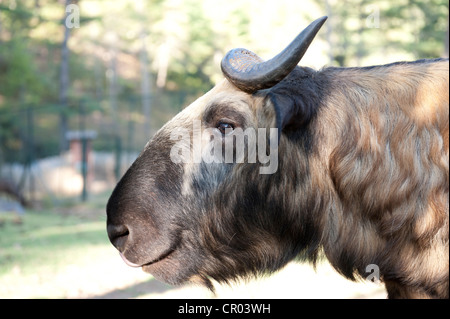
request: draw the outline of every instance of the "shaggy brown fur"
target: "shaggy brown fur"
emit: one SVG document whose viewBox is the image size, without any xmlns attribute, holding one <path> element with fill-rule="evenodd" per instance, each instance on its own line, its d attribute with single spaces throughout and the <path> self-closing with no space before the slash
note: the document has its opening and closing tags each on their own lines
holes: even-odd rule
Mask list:
<svg viewBox="0 0 450 319">
<path fill-rule="evenodd" d="M 175 285 L 190 280 L 210 285 L 210 280 L 228 281 L 244 276 L 275 271 L 295 258 L 302 257 L 315 261 L 321 250 L 340 273 L 351 279 L 367 278 L 366 266 L 376 264 L 391 298 L 448 298 L 449 166 L 449 65 L 448 60 L 430 60 L 363 68 L 328 68 L 317 72 L 307 68 L 297 68 L 271 89 L 249 94 L 240 91 L 225 80 L 174 118 L 157 133 L 114 190 L 107 207 L 109 238 L 127 260 L 162 280 Z M 259 163 L 173 163 L 168 156 L 174 143 L 169 137 L 171 132 L 178 127 L 189 128 L 196 119 L 206 127 L 214 129 L 224 119 L 243 129 L 276 127 L 280 130 L 278 170 L 273 174 L 259 175 Z"/>
<path fill-rule="evenodd" d="M 320 188 L 322 194 L 329 194 L 327 214 L 323 218 L 323 246 L 328 259 L 345 276 L 352 278 L 355 271 L 366 277 L 365 268 L 369 263 L 378 265 L 391 297 L 448 297 L 448 291 L 449 171 L 449 132 L 448 61 L 422 61 L 369 68 L 327 69 L 321 72 L 330 79 L 332 93 L 327 98 L 316 119 L 315 128 L 318 162 L 330 159 L 310 174 L 318 179 L 317 184 L 312 183 L 311 188 Z"/>
</svg>

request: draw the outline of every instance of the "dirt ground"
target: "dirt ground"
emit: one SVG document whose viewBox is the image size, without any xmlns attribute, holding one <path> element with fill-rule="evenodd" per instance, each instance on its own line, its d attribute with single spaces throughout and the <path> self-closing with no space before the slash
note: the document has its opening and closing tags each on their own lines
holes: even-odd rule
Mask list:
<svg viewBox="0 0 450 319">
<path fill-rule="evenodd" d="M 110 245 L 105 244 L 91 249 L 82 259 L 69 262 L 55 271 L 42 269 L 38 272 L 30 273 L 24 272 L 18 264 L 11 272 L 0 277 L 0 298 L 19 298 L 23 299 L 34 298 L 114 299 L 121 298 L 146 299 L 162 298 L 167 299 L 224 298 L 234 298 L 301 299 L 308 298 L 326 299 L 371 298 L 387 298 L 383 286 L 368 282 L 355 283 L 347 280 L 335 272 L 328 263 L 320 263 L 315 271 L 311 266 L 304 264 L 291 263 L 274 275 L 229 286 L 223 285 L 216 285 L 216 294 L 214 295 L 204 287 L 189 285 L 178 287 L 173 287 L 156 280 L 150 275 L 139 269 L 127 267 L 122 260 L 115 249 Z"/>
<path fill-rule="evenodd" d="M 74 284 L 83 286 L 72 294 L 65 294 L 69 298 L 90 298 L 99 299 L 132 298 L 144 299 L 151 298 L 185 298 L 189 299 L 198 298 L 244 298 L 275 299 L 279 298 L 288 299 L 347 299 L 351 298 L 366 299 L 385 299 L 387 295 L 383 284 L 376 284 L 368 281 L 358 282 L 349 281 L 336 272 L 327 261 L 320 262 L 315 270 L 310 264 L 292 262 L 275 274 L 266 277 L 230 285 L 215 285 L 216 292 L 214 296 L 208 289 L 200 286 L 190 285 L 175 287 L 162 283 L 140 269 L 131 268 L 124 264 L 117 251 L 109 244 L 106 249 L 98 252 L 96 262 L 88 266 L 91 269 L 84 269 Z M 81 280 L 82 275 L 90 274 Z M 90 282 L 96 282 L 96 285 L 89 285 Z"/>
<path fill-rule="evenodd" d="M 215 284 L 216 294 L 203 287 L 191 285 L 173 287 L 156 280 L 151 275 L 144 273 L 141 269 L 131 268 L 124 263 L 117 252 L 108 241 L 105 234 L 105 241 L 91 246 L 88 250 L 78 251 L 71 251 L 68 255 L 73 257 L 61 267 L 55 270 L 49 269 L 44 265 L 37 271 L 30 273 L 21 268 L 20 264 L 14 266 L 13 270 L 0 278 L 0 298 L 50 298 L 113 299 L 122 298 L 145 299 L 163 298 L 167 299 L 224 298 L 293 299 L 311 299 L 386 298 L 386 293 L 382 284 L 377 284 L 367 281 L 357 283 L 347 280 L 340 275 L 325 261 L 318 264 L 315 270 L 309 264 L 290 263 L 283 269 L 273 275 L 229 286 Z M 103 203 L 100 209 L 94 208 L 91 212 L 85 205 L 75 209 L 66 210 L 65 214 L 84 216 L 89 211 L 89 215 L 104 214 Z M 99 231 L 104 232 L 104 222 L 99 222 Z"/>
<path fill-rule="evenodd" d="M 170 299 L 175 298 L 179 299 L 212 298 L 234 298 L 303 299 L 346 299 L 350 298 L 375 299 L 386 299 L 386 293 L 382 284 L 378 285 L 370 282 L 363 282 L 357 283 L 347 280 L 341 276 L 326 262 L 320 264 L 315 271 L 310 265 L 294 263 L 289 264 L 279 272 L 271 276 L 229 286 L 216 284 L 216 294 L 214 295 L 204 287 L 190 285 L 179 287 L 172 287 L 154 279 L 149 275 L 138 269 L 128 268 L 117 255 L 104 263 L 109 263 L 109 270 L 101 275 L 97 273 L 96 278 L 99 283 L 99 278 L 104 277 L 105 283 L 99 289 L 79 291 L 79 295 L 67 296 L 74 298 L 89 298 L 100 299 L 129 298 L 148 299 L 159 298 Z"/>
<path fill-rule="evenodd" d="M 216 285 L 217 294 L 213 295 L 210 291 L 202 287 L 194 286 L 172 287 L 153 279 L 133 284 L 123 289 L 117 289 L 98 295 L 86 295 L 85 298 L 187 298 L 219 298 L 294 299 L 386 299 L 386 293 L 383 285 L 378 285 L 371 283 L 354 283 L 343 278 L 338 274 L 327 264 L 321 264 L 316 273 L 310 266 L 291 263 L 277 274 L 271 277 L 229 286 Z"/>
</svg>

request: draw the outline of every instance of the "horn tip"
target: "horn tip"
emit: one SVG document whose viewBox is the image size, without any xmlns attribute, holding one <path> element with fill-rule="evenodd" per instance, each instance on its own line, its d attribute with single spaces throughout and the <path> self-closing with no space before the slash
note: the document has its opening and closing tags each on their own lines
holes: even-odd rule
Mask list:
<svg viewBox="0 0 450 319">
<path fill-rule="evenodd" d="M 328 18 L 328 16 L 323 16 L 317 19 L 313 22 L 310 24 L 317 24 L 321 26 L 323 25 Z"/>
</svg>

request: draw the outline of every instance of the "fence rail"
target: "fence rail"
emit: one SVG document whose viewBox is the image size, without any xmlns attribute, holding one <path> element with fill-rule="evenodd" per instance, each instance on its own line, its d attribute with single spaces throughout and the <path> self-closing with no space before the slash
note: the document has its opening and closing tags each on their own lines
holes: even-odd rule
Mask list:
<svg viewBox="0 0 450 319">
<path fill-rule="evenodd" d="M 109 100 L 95 101 L 84 99 L 72 101 L 64 108 L 56 104 L 22 105 L 0 110 L 0 180 L 10 180 L 28 198 L 35 200 L 49 198 L 54 202 L 67 197 L 79 195 L 81 199 L 86 199 L 88 191 L 93 192 L 108 188 L 112 188 L 143 147 L 160 126 L 180 110 L 184 103 L 183 94 L 170 97 L 161 95 L 151 101 L 152 111 L 149 119 L 142 107 L 142 96 L 131 96 L 116 100 L 114 110 Z M 61 132 L 60 119 L 63 113 L 67 120 L 67 132 Z M 64 148 L 61 144 L 61 134 L 63 134 L 67 143 Z"/>
</svg>

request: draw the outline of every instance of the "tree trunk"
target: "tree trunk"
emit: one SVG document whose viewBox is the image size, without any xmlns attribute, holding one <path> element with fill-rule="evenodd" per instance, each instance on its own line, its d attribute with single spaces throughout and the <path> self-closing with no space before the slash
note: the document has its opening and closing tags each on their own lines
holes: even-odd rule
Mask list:
<svg viewBox="0 0 450 319">
<path fill-rule="evenodd" d="M 66 111 L 68 106 L 67 96 L 68 98 L 69 76 L 69 55 L 68 42 L 70 35 L 70 28 L 66 25 L 66 20 L 69 14 L 66 9 L 63 21 L 64 31 L 64 36 L 61 49 L 61 57 L 60 80 L 59 101 L 61 109 L 60 110 L 60 152 L 65 152 L 68 148 L 68 143 L 66 137 L 66 133 L 68 129 L 68 123 Z M 65 8 L 71 3 L 71 0 L 65 0 Z"/>
<path fill-rule="evenodd" d="M 3 179 L 0 179 L 0 194 L 7 194 L 12 197 L 19 202 L 24 206 L 27 207 L 28 203 L 21 192 L 19 190 L 12 181 L 7 180 Z"/>
<path fill-rule="evenodd" d="M 146 37 L 144 31 L 141 33 L 141 37 L 142 45 L 140 55 L 141 80 L 141 95 L 143 112 L 145 119 L 145 130 L 146 138 L 149 139 L 151 135 L 151 127 L 150 123 L 151 111 L 151 100 L 150 81 L 150 77 L 148 69 L 148 54 L 146 48 L 145 41 Z"/>
</svg>

